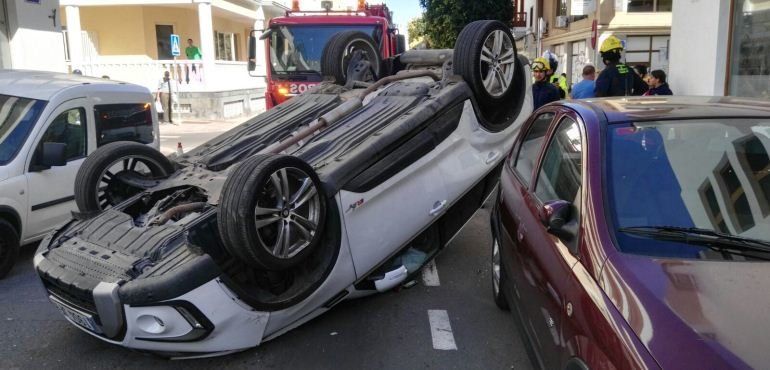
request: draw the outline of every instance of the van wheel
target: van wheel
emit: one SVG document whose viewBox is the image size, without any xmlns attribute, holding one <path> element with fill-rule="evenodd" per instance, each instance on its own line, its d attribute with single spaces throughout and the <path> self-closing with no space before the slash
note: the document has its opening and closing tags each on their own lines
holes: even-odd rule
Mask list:
<svg viewBox="0 0 770 370">
<path fill-rule="evenodd" d="M 0 279 L 6 276 L 13 267 L 19 253 L 19 236 L 18 232 L 8 221 L 0 219 Z"/>
<path fill-rule="evenodd" d="M 459 35 L 455 45 L 453 57 L 453 67 L 455 74 L 462 76 L 473 92 L 483 117 L 482 124 L 485 128 L 491 131 L 500 131 L 508 127 L 518 115 L 525 92 L 525 78 L 522 65 L 519 61 L 515 42 L 509 28 L 499 21 L 481 20 L 470 23 L 464 27 Z"/>
<path fill-rule="evenodd" d="M 336 33 L 332 36 L 324 47 L 322 54 L 321 65 L 321 69 L 323 76 L 333 77 L 335 84 L 345 85 L 347 80 L 350 63 L 355 56 L 359 56 L 370 63 L 370 69 L 363 79 L 364 82 L 376 81 L 382 74 L 382 62 L 379 50 L 371 37 L 360 31 L 345 31 Z"/>
<path fill-rule="evenodd" d="M 277 271 L 288 269 L 300 263 L 317 248 L 322 239 L 326 212 L 326 200 L 321 191 L 321 182 L 312 167 L 297 157 L 282 155 L 259 154 L 246 160 L 230 173 L 223 186 L 218 217 L 218 227 L 226 249 L 232 255 L 253 267 Z"/>
<path fill-rule="evenodd" d="M 74 190 L 76 204 L 81 212 L 94 212 L 103 210 L 114 206 L 148 188 L 171 175 L 175 170 L 173 163 L 161 153 L 153 148 L 140 143 L 123 141 L 110 143 L 99 148 L 88 156 L 78 171 Z M 140 181 L 143 185 L 137 185 Z"/>
</svg>

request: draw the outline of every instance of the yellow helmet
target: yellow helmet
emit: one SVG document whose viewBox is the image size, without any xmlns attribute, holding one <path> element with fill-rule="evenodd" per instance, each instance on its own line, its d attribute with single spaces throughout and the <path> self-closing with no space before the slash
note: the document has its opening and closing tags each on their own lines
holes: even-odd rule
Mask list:
<svg viewBox="0 0 770 370">
<path fill-rule="evenodd" d="M 605 39 L 602 43 L 600 48 L 600 52 L 603 53 L 617 49 L 622 50 L 623 48 L 621 41 L 615 36 L 611 35 Z"/>
<path fill-rule="evenodd" d="M 532 70 L 535 71 L 545 71 L 550 70 L 550 64 L 547 59 L 543 58 L 544 57 L 540 57 L 535 59 L 532 63 Z"/>
</svg>

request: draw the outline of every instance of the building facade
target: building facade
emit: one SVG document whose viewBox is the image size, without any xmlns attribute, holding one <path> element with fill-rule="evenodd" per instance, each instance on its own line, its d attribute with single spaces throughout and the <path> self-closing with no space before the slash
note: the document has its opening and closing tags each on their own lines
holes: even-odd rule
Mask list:
<svg viewBox="0 0 770 370">
<path fill-rule="evenodd" d="M 272 17 L 283 15 L 288 8 L 284 2 L 252 0 L 60 0 L 66 64 L 70 71 L 79 70 L 85 75 L 98 77 L 107 76 L 112 79 L 140 84 L 155 92 L 164 73 L 168 71 L 179 87 L 177 114 L 186 119 L 214 119 L 233 118 L 256 113 L 264 109 L 265 77 L 251 77 L 247 71 L 248 41 L 252 29 L 263 30 Z M 187 58 L 185 51 L 189 38 L 200 51 L 200 55 Z M 171 34 L 180 36 L 180 56 L 173 56 Z M 258 64 L 264 65 L 265 53 L 257 53 Z"/>
<path fill-rule="evenodd" d="M 0 68 L 8 69 L 12 68 L 17 69 L 44 70 L 62 72 L 66 69 L 64 59 L 64 48 L 62 42 L 58 0 L 0 0 Z"/>
<path fill-rule="evenodd" d="M 583 65 L 592 64 L 600 71 L 603 66 L 598 50 L 603 40 L 612 35 L 621 39 L 625 46 L 625 62 L 630 65 L 642 64 L 652 69 L 669 70 L 669 46 L 672 17 L 672 0 L 617 0 L 611 1 L 589 0 L 520 0 L 524 4 L 527 34 L 518 44 L 521 51 L 531 59 L 549 50 L 557 55 L 559 59 L 558 74 L 566 73 L 569 85 L 580 81 Z"/>
<path fill-rule="evenodd" d="M 686 95 L 703 95 L 748 97 L 770 99 L 770 7 L 770 0 L 692 0 L 688 2 L 675 2 L 671 46 L 671 72 L 670 85 L 675 93 Z"/>
</svg>

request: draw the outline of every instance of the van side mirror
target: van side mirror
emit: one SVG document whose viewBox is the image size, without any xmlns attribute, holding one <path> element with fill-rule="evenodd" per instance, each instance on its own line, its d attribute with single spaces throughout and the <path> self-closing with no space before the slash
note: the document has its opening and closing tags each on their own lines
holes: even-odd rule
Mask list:
<svg viewBox="0 0 770 370">
<path fill-rule="evenodd" d="M 571 217 L 572 203 L 560 199 L 546 202 L 545 203 L 541 211 L 540 217 L 541 221 L 547 228 L 548 232 L 561 237 L 565 225 L 570 221 Z"/>
<path fill-rule="evenodd" d="M 52 167 L 67 165 L 66 154 L 67 143 L 44 142 L 42 146 L 42 150 L 36 160 L 33 164 L 32 169 L 34 171 L 40 171 L 48 169 Z"/>
</svg>

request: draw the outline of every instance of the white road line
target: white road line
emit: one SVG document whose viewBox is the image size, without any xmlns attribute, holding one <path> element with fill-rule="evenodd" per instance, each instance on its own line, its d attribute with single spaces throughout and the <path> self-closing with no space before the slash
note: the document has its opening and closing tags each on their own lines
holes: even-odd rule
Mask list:
<svg viewBox="0 0 770 370">
<path fill-rule="evenodd" d="M 440 282 L 436 264 L 435 265 L 435 260 L 432 260 L 424 266 L 422 270 L 422 278 L 424 285 L 429 286 L 440 286 Z"/>
<path fill-rule="evenodd" d="M 457 350 L 457 348 L 453 335 L 447 311 L 445 310 L 428 310 L 429 321 L 431 329 L 432 340 L 434 349 L 441 350 Z"/>
</svg>

